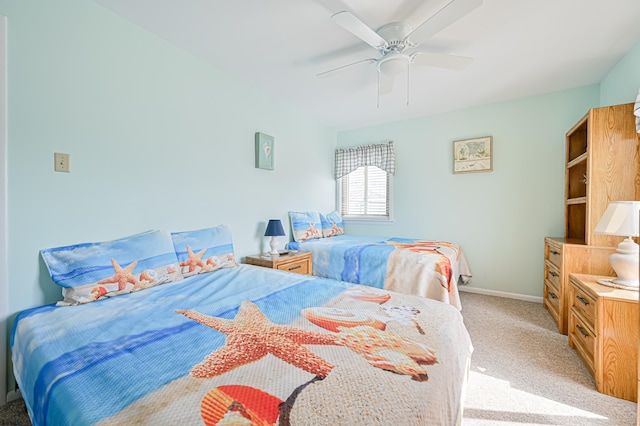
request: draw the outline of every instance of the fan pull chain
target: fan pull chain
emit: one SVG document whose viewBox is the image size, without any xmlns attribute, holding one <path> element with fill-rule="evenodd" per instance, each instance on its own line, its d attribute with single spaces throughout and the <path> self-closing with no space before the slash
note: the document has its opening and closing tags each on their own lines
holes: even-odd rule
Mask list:
<svg viewBox="0 0 640 426">
<path fill-rule="evenodd" d="M 409 88 L 410 80 L 410 70 L 411 66 L 410 62 L 407 66 L 407 93 L 406 97 L 407 101 L 406 103 L 407 107 L 409 106 L 410 98 L 410 92 Z"/>
<path fill-rule="evenodd" d="M 379 109 L 380 91 L 380 71 L 378 71 L 378 75 L 377 94 L 377 109 Z"/>
</svg>

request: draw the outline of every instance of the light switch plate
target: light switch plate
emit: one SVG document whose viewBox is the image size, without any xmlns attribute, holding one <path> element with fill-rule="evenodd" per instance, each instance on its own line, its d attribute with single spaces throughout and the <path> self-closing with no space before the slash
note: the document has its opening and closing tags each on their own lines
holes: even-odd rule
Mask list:
<svg viewBox="0 0 640 426">
<path fill-rule="evenodd" d="M 54 153 L 54 171 L 61 172 L 70 172 L 70 155 L 66 153 Z"/>
</svg>

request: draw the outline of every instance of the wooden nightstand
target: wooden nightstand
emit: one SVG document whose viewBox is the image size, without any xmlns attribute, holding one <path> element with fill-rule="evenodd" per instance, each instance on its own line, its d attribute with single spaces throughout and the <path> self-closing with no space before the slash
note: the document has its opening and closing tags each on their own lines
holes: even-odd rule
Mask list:
<svg viewBox="0 0 640 426">
<path fill-rule="evenodd" d="M 569 274 L 570 285 L 569 298 L 568 342 L 570 347 L 576 350 L 594 377 L 598 392 L 636 402 L 638 394 L 638 292 L 618 289 L 598 284 L 596 279 L 608 277 L 579 274 Z"/>
<path fill-rule="evenodd" d="M 287 271 L 296 273 L 312 275 L 312 252 L 299 252 L 290 252 L 286 255 L 272 256 L 268 254 L 261 254 L 246 256 L 246 263 L 248 264 Z"/>
</svg>

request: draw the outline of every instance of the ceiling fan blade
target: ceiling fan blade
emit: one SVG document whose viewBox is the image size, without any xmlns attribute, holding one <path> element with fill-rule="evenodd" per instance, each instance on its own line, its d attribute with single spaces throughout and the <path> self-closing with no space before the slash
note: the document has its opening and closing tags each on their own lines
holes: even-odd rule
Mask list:
<svg viewBox="0 0 640 426">
<path fill-rule="evenodd" d="M 347 11 L 342 11 L 335 14 L 330 17 L 338 24 L 365 42 L 378 50 L 386 47 L 387 43 L 383 38 L 370 28 L 354 15 Z"/>
<path fill-rule="evenodd" d="M 393 89 L 395 81 L 396 75 L 386 75 L 382 73 L 379 73 L 379 95 L 385 95 L 391 93 Z"/>
<path fill-rule="evenodd" d="M 316 78 L 317 77 L 323 78 L 330 74 L 353 66 L 358 64 L 365 63 L 373 63 L 377 61 L 376 59 L 370 58 L 371 59 L 366 59 L 362 60 L 342 66 L 329 70 L 316 74 Z"/>
<path fill-rule="evenodd" d="M 414 42 L 418 41 L 425 40 L 437 33 L 477 8 L 483 3 L 483 0 L 451 0 L 445 4 L 434 14 L 420 25 L 404 39 L 411 37 Z"/>
<path fill-rule="evenodd" d="M 439 54 L 428 52 L 416 52 L 411 55 L 413 63 L 420 65 L 457 70 L 461 70 L 469 66 L 473 62 L 473 58 L 461 56 L 443 54 Z"/>
</svg>

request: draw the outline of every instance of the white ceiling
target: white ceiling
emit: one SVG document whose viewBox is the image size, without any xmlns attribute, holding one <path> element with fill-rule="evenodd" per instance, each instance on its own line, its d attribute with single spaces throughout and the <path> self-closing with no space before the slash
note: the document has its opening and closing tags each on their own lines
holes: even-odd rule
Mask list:
<svg viewBox="0 0 640 426">
<path fill-rule="evenodd" d="M 323 78 L 316 77 L 317 73 L 364 59 L 378 57 L 378 52 L 332 21 L 331 15 L 342 10 L 350 11 L 374 30 L 387 23 L 402 20 L 416 26 L 424 20 L 418 16 L 423 1 L 414 0 L 94 0 L 98 3 L 177 46 L 298 109 L 303 110 L 323 124 L 337 130 L 350 129 L 599 83 L 612 68 L 640 39 L 640 0 L 485 0 L 481 6 L 425 41 L 421 41 L 420 48 L 428 51 L 474 57 L 473 63 L 463 71 L 411 66 L 410 105 L 406 105 L 407 90 L 405 77 L 398 78 L 392 93 L 381 97 L 377 108 L 377 71 L 374 64 L 361 64 Z"/>
</svg>

